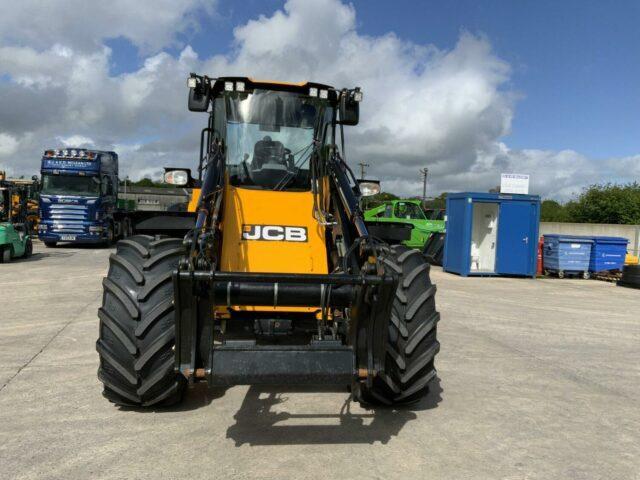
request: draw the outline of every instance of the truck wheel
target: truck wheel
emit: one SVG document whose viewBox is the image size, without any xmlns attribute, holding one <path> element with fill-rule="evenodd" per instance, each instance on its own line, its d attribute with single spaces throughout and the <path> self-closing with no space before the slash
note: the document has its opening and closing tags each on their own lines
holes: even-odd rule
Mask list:
<svg viewBox="0 0 640 480">
<path fill-rule="evenodd" d="M 47 248 L 52 248 L 56 247 L 57 243 L 56 241 L 51 241 L 49 242 L 45 241 L 44 243 Z"/>
<path fill-rule="evenodd" d="M 394 405 L 413 403 L 426 396 L 429 390 L 429 382 L 436 377 L 434 358 L 440 347 L 436 338 L 439 315 L 435 306 L 435 298 L 436 286 L 431 283 L 429 274 L 430 266 L 420 251 L 401 245 L 391 246 L 386 255 L 382 256 L 384 266 L 393 270 L 398 276 L 399 281 L 392 307 L 391 316 L 388 322 L 388 332 L 385 359 L 385 372 L 375 378 L 370 388 L 360 388 L 359 399 L 362 403 Z"/>
<path fill-rule="evenodd" d="M 30 238 L 27 238 L 25 245 L 25 249 L 24 251 L 23 258 L 30 258 L 33 252 L 33 246 L 32 242 Z"/>
<path fill-rule="evenodd" d="M 0 258 L 1 262 L 4 263 L 8 263 L 10 262 L 12 257 L 11 254 L 11 247 L 7 246 L 1 251 Z"/>
<path fill-rule="evenodd" d="M 128 238 L 133 235 L 132 234 L 132 228 L 130 220 L 126 217 L 123 222 L 122 238 L 124 239 Z"/>
<path fill-rule="evenodd" d="M 180 401 L 186 380 L 174 372 L 175 319 L 174 314 L 172 274 L 185 250 L 180 239 L 174 239 L 137 235 L 117 243 L 116 253 L 110 255 L 110 265 L 107 277 L 103 281 L 103 303 L 97 314 L 100 319 L 99 338 L 96 345 L 100 360 L 98 377 L 104 386 L 103 396 L 115 404 L 143 407 L 171 405 Z"/>
<path fill-rule="evenodd" d="M 109 247 L 113 245 L 115 238 L 114 228 L 113 224 L 109 223 L 109 225 L 107 228 L 107 232 L 106 238 L 104 241 L 104 245 L 105 247 Z"/>
</svg>

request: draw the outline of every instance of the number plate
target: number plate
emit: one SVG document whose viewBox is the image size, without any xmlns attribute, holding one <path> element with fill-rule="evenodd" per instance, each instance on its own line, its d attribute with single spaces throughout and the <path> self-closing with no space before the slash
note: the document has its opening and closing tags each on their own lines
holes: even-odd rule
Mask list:
<svg viewBox="0 0 640 480">
<path fill-rule="evenodd" d="M 61 240 L 64 241 L 75 241 L 76 239 L 76 235 L 61 235 Z"/>
</svg>

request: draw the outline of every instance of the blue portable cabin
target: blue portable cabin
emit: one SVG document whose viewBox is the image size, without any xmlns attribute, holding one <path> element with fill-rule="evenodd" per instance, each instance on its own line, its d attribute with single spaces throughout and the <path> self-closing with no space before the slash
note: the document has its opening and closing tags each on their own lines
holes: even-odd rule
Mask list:
<svg viewBox="0 0 640 480">
<path fill-rule="evenodd" d="M 486 276 L 502 275 L 535 277 L 536 270 L 540 207 L 540 197 L 536 195 L 525 195 L 465 192 L 447 195 L 446 206 L 447 219 L 446 228 L 447 233 L 444 247 L 443 270 L 465 276 L 473 275 Z"/>
<path fill-rule="evenodd" d="M 592 236 L 593 244 L 591 251 L 589 266 L 589 271 L 595 273 L 604 271 L 621 270 L 624 266 L 629 240 L 623 237 Z"/>
<path fill-rule="evenodd" d="M 577 236 L 554 234 L 544 234 L 544 241 L 543 254 L 544 268 L 545 272 L 557 273 L 561 278 L 566 274 L 576 275 L 580 274 L 587 278 L 588 276 L 590 257 L 594 243 L 592 237 L 584 236 Z"/>
</svg>

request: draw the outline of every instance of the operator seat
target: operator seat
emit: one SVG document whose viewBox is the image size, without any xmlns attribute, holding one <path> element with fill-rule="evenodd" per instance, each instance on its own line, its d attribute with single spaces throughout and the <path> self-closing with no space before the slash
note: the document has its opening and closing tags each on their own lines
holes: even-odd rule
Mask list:
<svg viewBox="0 0 640 480">
<path fill-rule="evenodd" d="M 270 136 L 264 136 L 263 140 L 257 141 L 254 147 L 254 153 L 252 161 L 252 169 L 261 169 L 263 165 L 268 163 L 275 164 L 285 164 L 285 147 L 281 142 L 272 140 Z"/>
<path fill-rule="evenodd" d="M 251 165 L 250 178 L 256 186 L 268 188 L 274 188 L 282 182 L 289 174 L 287 163 L 287 151 L 282 143 L 278 141 L 273 141 L 268 135 L 254 145 L 254 153 Z"/>
</svg>

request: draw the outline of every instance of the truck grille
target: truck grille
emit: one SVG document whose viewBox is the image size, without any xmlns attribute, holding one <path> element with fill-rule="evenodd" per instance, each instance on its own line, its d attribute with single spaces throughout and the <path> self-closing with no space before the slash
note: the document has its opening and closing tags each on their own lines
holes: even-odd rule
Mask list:
<svg viewBox="0 0 640 480">
<path fill-rule="evenodd" d="M 81 205 L 70 205 L 56 204 L 50 206 L 49 209 L 50 214 L 49 217 L 52 223 L 52 227 L 51 231 L 55 233 L 82 233 L 85 231 L 84 222 L 89 221 L 88 214 L 88 210 L 87 206 Z"/>
</svg>

